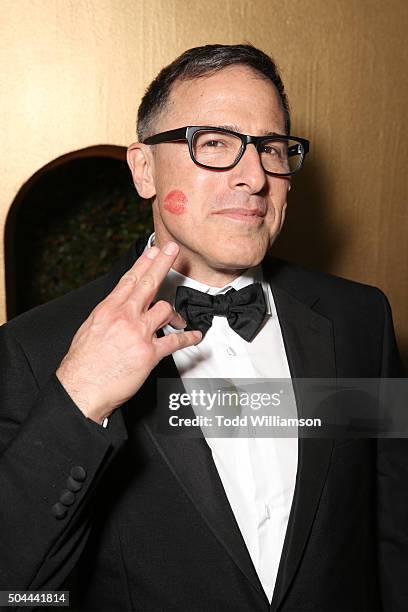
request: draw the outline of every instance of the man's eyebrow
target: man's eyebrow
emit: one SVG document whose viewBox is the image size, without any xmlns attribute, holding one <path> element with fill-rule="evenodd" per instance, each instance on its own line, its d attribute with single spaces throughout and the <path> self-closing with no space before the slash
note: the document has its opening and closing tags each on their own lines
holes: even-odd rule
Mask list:
<svg viewBox="0 0 408 612">
<path fill-rule="evenodd" d="M 216 127 L 233 131 L 240 133 L 243 133 L 239 127 L 235 124 L 218 124 L 213 126 Z M 262 136 L 270 136 L 275 135 L 280 132 L 278 132 L 271 130 L 262 130 L 260 134 L 257 135 Z"/>
<path fill-rule="evenodd" d="M 217 124 L 219 125 L 213 126 L 216 127 L 233 131 L 241 133 L 241 131 L 237 125 L 235 124 L 221 124 L 223 125 Z"/>
</svg>

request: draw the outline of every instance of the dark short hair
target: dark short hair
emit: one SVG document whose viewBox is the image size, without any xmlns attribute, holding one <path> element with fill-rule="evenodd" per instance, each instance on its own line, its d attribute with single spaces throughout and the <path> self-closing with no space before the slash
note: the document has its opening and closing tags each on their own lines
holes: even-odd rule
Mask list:
<svg viewBox="0 0 408 612">
<path fill-rule="evenodd" d="M 286 134 L 290 134 L 290 121 L 289 104 L 277 66 L 271 58 L 262 51 L 249 44 L 230 45 L 212 44 L 189 49 L 182 54 L 167 66 L 162 69 L 146 90 L 138 110 L 137 125 L 138 139 L 142 141 L 154 133 L 154 123 L 165 107 L 170 95 L 172 87 L 176 81 L 182 81 L 191 80 L 209 75 L 232 65 L 242 65 L 251 68 L 262 77 L 272 82 L 278 93 L 284 114 Z"/>
</svg>

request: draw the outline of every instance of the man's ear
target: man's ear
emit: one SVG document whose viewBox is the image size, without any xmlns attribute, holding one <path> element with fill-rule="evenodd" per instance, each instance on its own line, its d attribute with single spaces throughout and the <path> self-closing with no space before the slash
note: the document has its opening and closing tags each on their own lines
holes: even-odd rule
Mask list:
<svg viewBox="0 0 408 612">
<path fill-rule="evenodd" d="M 153 168 L 154 164 L 153 156 L 150 147 L 141 143 L 137 142 L 131 145 L 130 145 L 127 151 L 127 161 L 132 174 L 134 184 L 140 196 L 145 199 L 153 198 L 156 194 Z"/>
</svg>

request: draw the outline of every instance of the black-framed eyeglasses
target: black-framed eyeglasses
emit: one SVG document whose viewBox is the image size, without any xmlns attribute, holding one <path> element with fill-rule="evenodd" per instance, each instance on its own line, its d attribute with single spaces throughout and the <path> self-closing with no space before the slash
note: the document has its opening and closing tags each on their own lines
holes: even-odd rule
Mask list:
<svg viewBox="0 0 408 612">
<path fill-rule="evenodd" d="M 225 170 L 232 168 L 240 161 L 248 144 L 254 144 L 258 152 L 263 169 L 266 173 L 278 176 L 290 176 L 302 168 L 305 157 L 309 150 L 309 140 L 289 135 L 271 134 L 263 136 L 252 136 L 243 134 L 224 128 L 208 126 L 188 126 L 167 131 L 146 138 L 143 142 L 150 145 L 173 142 L 187 141 L 192 161 L 199 166 L 210 169 Z"/>
</svg>

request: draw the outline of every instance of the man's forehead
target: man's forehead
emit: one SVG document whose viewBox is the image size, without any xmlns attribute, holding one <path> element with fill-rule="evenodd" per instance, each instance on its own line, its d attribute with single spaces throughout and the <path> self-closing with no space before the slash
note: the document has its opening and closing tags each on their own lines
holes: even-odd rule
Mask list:
<svg viewBox="0 0 408 612">
<path fill-rule="evenodd" d="M 266 135 L 276 131 L 278 124 L 284 126 L 284 114 L 278 92 L 273 83 L 246 66 L 235 66 L 222 69 L 212 74 L 186 81 L 179 80 L 174 83 L 163 115 L 169 118 L 177 118 L 178 122 L 182 121 L 183 125 L 209 125 L 215 127 L 220 127 L 238 132 L 245 132 L 245 115 L 257 117 L 257 135 Z"/>
</svg>

